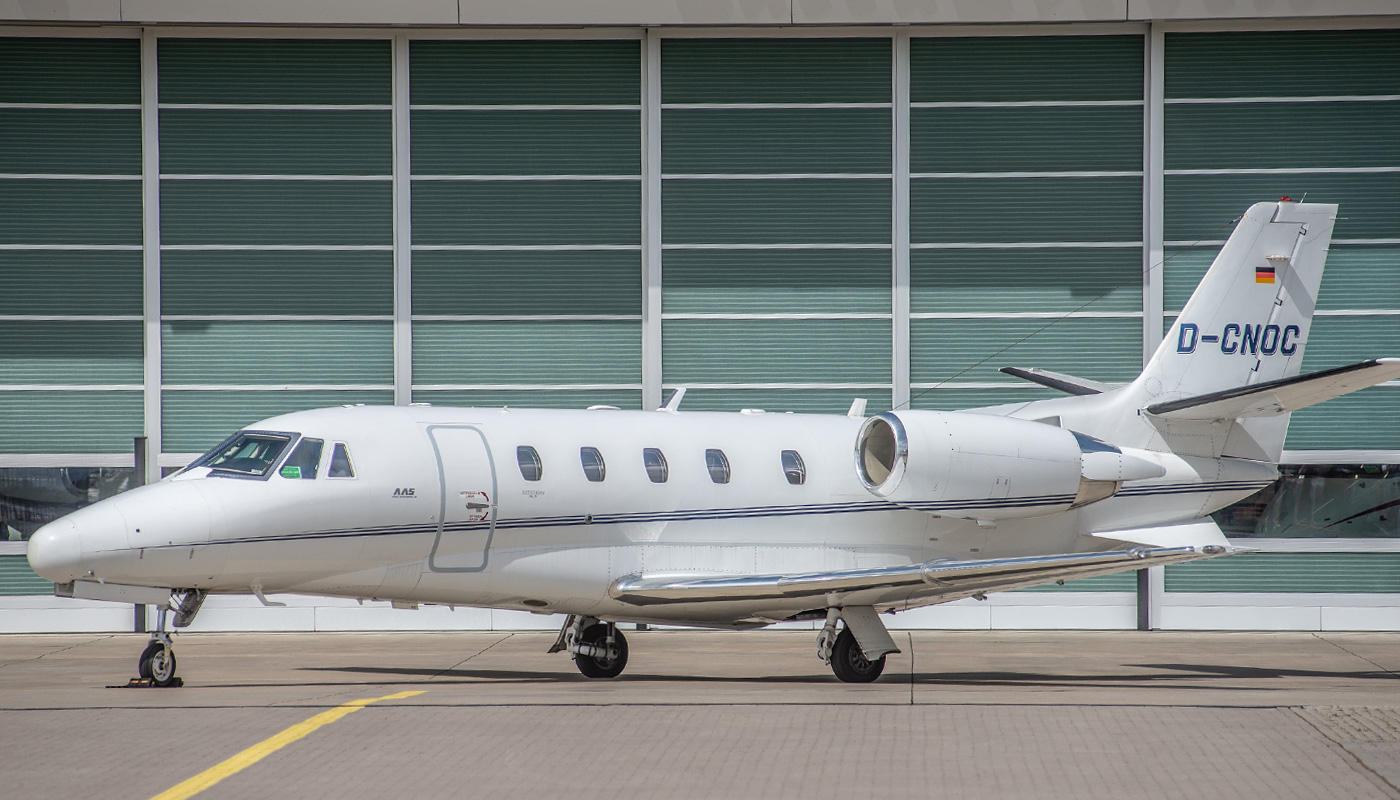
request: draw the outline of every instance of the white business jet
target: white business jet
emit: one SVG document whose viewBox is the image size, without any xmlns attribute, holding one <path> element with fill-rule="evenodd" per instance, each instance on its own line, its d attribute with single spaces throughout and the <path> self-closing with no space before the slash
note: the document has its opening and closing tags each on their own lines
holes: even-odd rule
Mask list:
<svg viewBox="0 0 1400 800">
<path fill-rule="evenodd" d="M 605 679 L 622 673 L 629 653 L 619 621 L 742 629 L 795 620 L 825 620 L 816 649 L 841 681 L 873 682 L 897 647 L 879 616 L 986 593 L 1222 555 L 1233 550 L 1208 515 L 1273 483 L 1290 412 L 1400 375 L 1400 359 L 1384 359 L 1298 376 L 1337 207 L 1284 201 L 1251 206 L 1139 378 L 1120 387 L 1031 368 L 1004 371 L 1065 392 L 1067 397 L 956 412 L 897 410 L 866 418 L 859 399 L 847 415 L 684 412 L 679 391 L 658 411 L 356 406 L 305 411 L 267 419 L 237 433 L 182 471 L 158 483 L 85 507 L 44 527 L 30 539 L 28 561 L 61 595 L 157 605 L 160 623 L 139 662 L 141 675 L 162 686 L 178 680 L 165 614 L 187 627 L 208 594 L 282 593 L 563 613 L 568 618 L 551 652 L 569 651 L 583 675 Z"/>
</svg>

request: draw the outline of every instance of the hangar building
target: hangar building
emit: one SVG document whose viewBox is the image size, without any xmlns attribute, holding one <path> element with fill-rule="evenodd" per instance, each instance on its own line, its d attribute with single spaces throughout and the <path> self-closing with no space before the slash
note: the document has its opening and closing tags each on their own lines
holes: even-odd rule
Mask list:
<svg viewBox="0 0 1400 800">
<path fill-rule="evenodd" d="M 136 480 L 133 437 L 146 437 L 145 479 L 182 465 L 239 426 L 280 412 L 345 403 L 655 407 L 672 387 L 688 386 L 684 409 L 842 412 L 859 396 L 875 411 L 901 406 L 949 409 L 1044 397 L 1048 391 L 998 373 L 999 366 L 1043 367 L 1110 383 L 1134 377 L 1247 205 L 1284 196 L 1342 204 L 1305 371 L 1400 353 L 1400 10 L 1394 1 L 1062 0 L 1057 2 L 710 0 L 404 0 L 400 2 L 99 0 L 59 3 L 0 0 L 0 540 L 0 630 L 130 629 L 130 612 L 56 599 L 26 567 L 23 539 L 45 520 Z M 1385 385 L 1295 414 L 1287 441 L 1285 477 L 1271 491 L 1217 515 L 1229 534 L 1259 551 L 1222 560 L 1013 593 L 909 614 L 905 624 L 939 627 L 1134 627 L 1140 606 L 1154 628 L 1400 629 L 1400 385 Z M 295 599 L 283 610 L 211 602 L 200 624 L 227 628 L 508 627 L 531 624 L 521 616 L 440 609 L 410 612 Z"/>
</svg>

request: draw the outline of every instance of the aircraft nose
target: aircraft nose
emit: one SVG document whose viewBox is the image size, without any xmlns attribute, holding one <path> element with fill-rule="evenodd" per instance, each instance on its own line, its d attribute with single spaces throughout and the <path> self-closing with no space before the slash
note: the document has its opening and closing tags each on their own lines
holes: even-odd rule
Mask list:
<svg viewBox="0 0 1400 800">
<path fill-rule="evenodd" d="M 42 527 L 29 540 L 27 551 L 28 562 L 35 573 L 47 580 L 57 583 L 64 583 L 74 580 L 82 574 L 82 545 L 77 525 L 71 520 L 65 517 Z"/>
</svg>

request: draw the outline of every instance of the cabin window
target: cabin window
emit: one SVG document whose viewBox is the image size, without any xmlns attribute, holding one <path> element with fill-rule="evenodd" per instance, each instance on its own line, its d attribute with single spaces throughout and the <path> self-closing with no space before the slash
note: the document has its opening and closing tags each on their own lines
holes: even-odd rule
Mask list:
<svg viewBox="0 0 1400 800">
<path fill-rule="evenodd" d="M 351 458 L 346 445 L 342 443 L 336 443 L 333 448 L 327 475 L 328 478 L 354 478 L 355 474 Z"/>
<path fill-rule="evenodd" d="M 805 483 L 806 472 L 804 463 L 798 452 L 793 450 L 783 450 L 781 454 L 781 460 L 784 473 L 788 482 L 793 485 L 801 485 Z"/>
<path fill-rule="evenodd" d="M 707 449 L 705 453 L 706 465 L 712 482 L 718 484 L 726 484 L 730 482 L 731 473 L 729 463 L 723 451 L 718 449 Z"/>
<path fill-rule="evenodd" d="M 522 477 L 527 481 L 539 481 L 542 477 L 542 462 L 535 448 L 528 446 L 517 446 L 517 461 Z"/>
<path fill-rule="evenodd" d="M 668 478 L 668 466 L 663 453 L 658 448 L 644 448 L 643 453 L 644 465 L 650 480 L 655 483 L 665 483 Z"/>
<path fill-rule="evenodd" d="M 601 482 L 605 479 L 606 469 L 603 457 L 599 450 L 593 447 L 581 447 L 580 455 L 583 471 L 588 481 L 593 482 Z"/>
<path fill-rule="evenodd" d="M 191 467 L 208 467 L 217 475 L 265 477 L 270 474 L 271 469 L 295 435 L 244 432 L 234 436 L 195 462 Z"/>
<path fill-rule="evenodd" d="M 316 479 L 323 449 L 323 440 L 308 438 L 304 438 L 297 446 L 278 472 L 283 478 L 294 479 Z"/>
</svg>

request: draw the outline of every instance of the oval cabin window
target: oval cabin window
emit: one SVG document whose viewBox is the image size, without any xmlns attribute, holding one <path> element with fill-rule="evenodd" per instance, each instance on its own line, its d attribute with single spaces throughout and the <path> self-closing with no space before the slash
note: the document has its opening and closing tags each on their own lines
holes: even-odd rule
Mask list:
<svg viewBox="0 0 1400 800">
<path fill-rule="evenodd" d="M 643 452 L 644 465 L 649 478 L 653 483 L 666 483 L 668 476 L 668 466 L 663 453 L 658 448 L 645 448 Z"/>
<path fill-rule="evenodd" d="M 729 483 L 731 475 L 729 462 L 721 449 L 707 449 L 705 453 L 706 465 L 712 482 L 718 484 L 725 484 Z"/>
<path fill-rule="evenodd" d="M 517 451 L 517 461 L 522 477 L 527 481 L 539 481 L 542 476 L 542 462 L 535 448 L 528 446 L 518 446 Z"/>
<path fill-rule="evenodd" d="M 801 485 L 805 483 L 806 472 L 804 463 L 799 453 L 793 450 L 783 450 L 781 454 L 782 467 L 787 480 L 790 484 Z"/>
<path fill-rule="evenodd" d="M 602 482 L 605 478 L 606 469 L 603 457 L 598 449 L 593 447 L 581 447 L 580 452 L 581 464 L 587 480 L 591 482 Z"/>
</svg>

